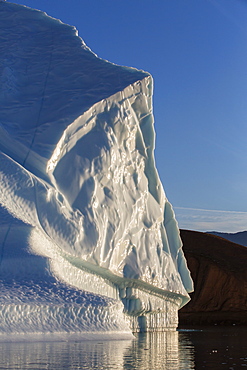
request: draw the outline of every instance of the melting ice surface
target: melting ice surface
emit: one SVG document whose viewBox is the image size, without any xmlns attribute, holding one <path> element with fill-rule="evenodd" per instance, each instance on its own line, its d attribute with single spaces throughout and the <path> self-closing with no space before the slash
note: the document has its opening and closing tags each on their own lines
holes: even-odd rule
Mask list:
<svg viewBox="0 0 247 370">
<path fill-rule="evenodd" d="M 42 12 L 14 4 L 0 2 L 0 168 L 0 214 L 1 218 L 0 235 L 1 248 L 0 252 L 1 294 L 0 301 L 0 333 L 95 332 L 129 332 L 130 325 L 133 330 L 161 330 L 177 327 L 177 309 L 186 303 L 193 286 L 183 253 L 179 232 L 172 208 L 166 197 L 155 166 L 154 157 L 154 133 L 152 109 L 152 78 L 148 73 L 131 68 L 117 66 L 99 58 L 86 46 L 74 28 L 48 16 Z"/>
</svg>

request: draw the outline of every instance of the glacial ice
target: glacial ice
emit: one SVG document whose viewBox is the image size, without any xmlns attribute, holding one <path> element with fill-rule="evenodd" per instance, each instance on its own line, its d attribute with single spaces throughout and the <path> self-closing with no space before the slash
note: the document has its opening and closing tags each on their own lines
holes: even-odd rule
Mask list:
<svg viewBox="0 0 247 370">
<path fill-rule="evenodd" d="M 154 153 L 155 136 L 152 109 L 152 78 L 148 73 L 132 68 L 118 66 L 97 57 L 84 43 L 74 28 L 39 11 L 14 4 L 0 2 L 0 102 L 0 217 L 0 259 L 1 288 L 0 305 L 0 333 L 29 332 L 127 332 L 130 325 L 133 330 L 163 330 L 177 327 L 177 310 L 189 300 L 188 292 L 192 291 L 193 286 L 183 253 L 179 231 L 172 207 L 166 197 L 155 166 Z"/>
</svg>

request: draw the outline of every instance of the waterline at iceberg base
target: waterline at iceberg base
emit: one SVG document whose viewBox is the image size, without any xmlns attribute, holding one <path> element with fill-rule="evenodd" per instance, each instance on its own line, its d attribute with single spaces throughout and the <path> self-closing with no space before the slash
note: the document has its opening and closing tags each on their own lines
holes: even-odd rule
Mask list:
<svg viewBox="0 0 247 370">
<path fill-rule="evenodd" d="M 148 73 L 132 68 L 118 66 L 97 57 L 84 43 L 74 28 L 39 11 L 14 4 L 0 2 L 0 64 L 1 68 L 0 103 L 0 259 L 1 288 L 0 299 L 0 333 L 73 333 L 114 335 L 142 331 L 176 330 L 178 309 L 189 300 L 188 292 L 192 291 L 193 285 L 183 252 L 178 227 L 171 204 L 167 200 L 155 166 L 154 153 L 155 136 L 152 109 L 152 78 Z"/>
</svg>

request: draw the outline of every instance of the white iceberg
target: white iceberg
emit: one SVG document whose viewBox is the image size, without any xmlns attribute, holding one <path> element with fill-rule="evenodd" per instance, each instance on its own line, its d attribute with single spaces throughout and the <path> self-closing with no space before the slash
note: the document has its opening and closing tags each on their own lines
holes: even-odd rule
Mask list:
<svg viewBox="0 0 247 370">
<path fill-rule="evenodd" d="M 0 87 L 0 173 L 1 257 L 0 268 L 2 279 L 0 309 L 1 321 L 0 332 L 93 331 L 126 331 L 129 324 L 133 331 L 174 329 L 177 325 L 177 310 L 189 300 L 188 292 L 192 291 L 193 286 L 183 253 L 178 226 L 171 206 L 166 197 L 155 166 L 154 155 L 154 133 L 152 109 L 152 77 L 147 73 L 136 69 L 118 66 L 99 58 L 88 48 L 77 34 L 76 29 L 41 12 L 22 6 L 1 2 L 0 7 Z M 83 308 L 89 312 L 83 316 Z"/>
</svg>

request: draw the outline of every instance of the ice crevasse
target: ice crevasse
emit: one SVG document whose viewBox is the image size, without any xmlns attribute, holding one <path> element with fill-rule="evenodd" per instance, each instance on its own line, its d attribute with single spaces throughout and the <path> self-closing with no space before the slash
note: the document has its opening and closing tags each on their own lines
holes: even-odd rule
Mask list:
<svg viewBox="0 0 247 370">
<path fill-rule="evenodd" d="M 0 267 L 1 281 L 0 314 L 1 320 L 0 333 L 29 332 L 115 332 L 148 330 L 164 330 L 177 328 L 177 310 L 189 300 L 188 292 L 192 291 L 193 285 L 183 253 L 179 231 L 172 207 L 166 197 L 155 166 L 154 155 L 155 136 L 152 109 L 152 77 L 145 71 L 115 65 L 96 56 L 84 43 L 74 28 L 37 10 L 14 4 L 0 2 L 0 196 Z"/>
</svg>

